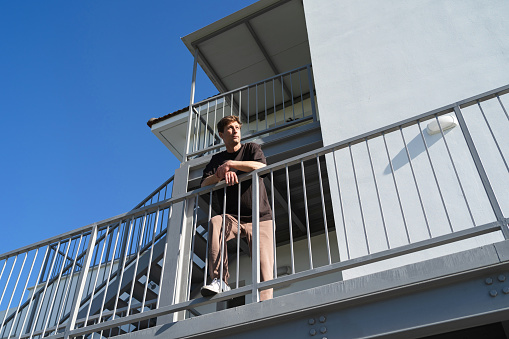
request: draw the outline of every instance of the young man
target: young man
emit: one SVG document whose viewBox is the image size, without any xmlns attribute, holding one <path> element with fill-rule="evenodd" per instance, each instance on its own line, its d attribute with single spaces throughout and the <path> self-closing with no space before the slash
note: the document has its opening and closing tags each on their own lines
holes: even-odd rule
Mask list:
<svg viewBox="0 0 509 339">
<path fill-rule="evenodd" d="M 266 166 L 266 160 L 260 146 L 255 143 L 241 144 L 241 122 L 237 116 L 225 116 L 217 125 L 219 136 L 223 139 L 226 151 L 215 154 L 204 169 L 201 186 L 212 185 L 224 180 L 228 186 L 226 190 L 226 212 L 223 216 L 223 198 L 224 190 L 219 190 L 215 192 L 214 202 L 219 214 L 211 218 L 208 232 L 209 250 L 209 273 L 212 280 L 212 284 L 202 287 L 201 292 L 203 296 L 211 296 L 217 293 L 231 290 L 227 283 L 229 277 L 226 241 L 236 238 L 238 230 L 238 175 L 252 171 Z M 273 276 L 273 238 L 272 215 L 263 179 L 260 179 L 260 262 L 261 281 L 271 280 Z M 240 228 L 241 236 L 246 238 L 251 252 L 252 244 L 252 196 L 251 181 L 245 181 L 240 184 L 241 193 L 240 198 Z M 260 300 L 272 299 L 272 289 L 260 291 Z M 224 251 L 222 275 L 221 279 L 221 243 Z M 222 233 L 223 217 L 225 224 L 225 241 L 222 240 Z"/>
</svg>

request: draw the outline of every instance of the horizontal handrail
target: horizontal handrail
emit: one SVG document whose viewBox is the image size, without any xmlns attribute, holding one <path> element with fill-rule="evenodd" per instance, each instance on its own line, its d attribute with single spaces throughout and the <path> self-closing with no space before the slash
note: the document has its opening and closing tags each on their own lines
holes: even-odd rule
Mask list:
<svg viewBox="0 0 509 339">
<path fill-rule="evenodd" d="M 281 169 L 287 165 L 297 164 L 301 160 L 308 160 L 313 158 L 317 155 L 323 155 L 333 149 L 346 147 L 350 144 L 354 144 L 379 136 L 382 132 L 387 133 L 398 129 L 399 126 L 406 126 L 424 120 L 434 115 L 442 115 L 453 112 L 455 106 L 463 107 L 474 104 L 478 101 L 488 100 L 499 95 L 509 93 L 509 85 L 505 85 L 493 90 L 438 108 L 385 126 L 323 147 L 317 150 L 310 151 L 294 157 L 280 161 L 257 170 L 256 171 L 259 175 L 268 173 L 271 170 Z M 38 247 L 50 244 L 69 237 L 75 236 L 86 231 L 90 231 L 96 225 L 100 227 L 121 220 L 135 216 L 141 215 L 145 212 L 155 211 L 158 208 L 166 208 L 172 204 L 180 202 L 196 194 L 202 194 L 211 190 L 210 186 L 175 196 L 171 198 L 149 205 L 135 209 L 64 233 L 5 253 L 0 255 L 0 260 L 2 260 Z M 226 187 L 223 181 L 213 186 L 214 190 Z M 240 181 L 246 180 L 250 179 L 249 175 L 239 176 Z"/>
</svg>

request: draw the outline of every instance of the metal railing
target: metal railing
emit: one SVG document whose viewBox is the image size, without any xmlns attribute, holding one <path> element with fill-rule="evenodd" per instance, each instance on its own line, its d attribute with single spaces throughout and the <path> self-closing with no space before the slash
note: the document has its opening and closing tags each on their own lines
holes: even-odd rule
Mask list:
<svg viewBox="0 0 509 339">
<path fill-rule="evenodd" d="M 271 133 L 312 119 L 316 122 L 317 114 L 311 63 L 307 65 L 275 76 L 250 85 L 244 86 L 191 105 L 186 145 L 186 159 L 211 152 L 216 152 L 224 146 L 218 133 L 216 125 L 223 116 L 230 115 L 238 116 L 243 124 L 241 132 L 243 141 L 251 140 L 267 133 Z"/>
<path fill-rule="evenodd" d="M 261 282 L 257 264 L 259 260 L 259 234 L 253 235 L 253 269 L 239 276 L 239 263 L 249 249 L 241 249 L 242 240 L 237 237 L 235 246 L 229 248 L 231 267 L 236 265 L 233 291 L 225 293 L 224 299 L 250 294 L 253 302 L 259 301 L 259 290 L 279 287 L 336 272 L 344 272 L 357 267 L 496 232 L 501 233 L 498 240 L 509 239 L 508 221 L 509 209 L 509 168 L 507 164 L 509 153 L 509 116 L 501 96 L 509 91 L 509 85 L 500 89 L 417 116 L 360 136 L 343 141 L 257 170 L 240 180 L 239 187 L 264 180 L 273 213 L 274 241 L 274 280 Z M 233 198 L 221 184 L 212 188 L 199 190 L 189 199 L 194 206 L 192 229 L 193 245 L 206 235 L 196 230 L 209 228 L 211 215 L 225 213 L 214 206 L 214 202 Z M 207 283 L 208 254 L 205 250 L 203 283 L 193 287 L 192 269 L 188 281 L 188 296 L 196 297 L 200 286 Z M 252 184 L 253 196 L 253 211 L 259 211 L 259 185 Z M 444 114 L 453 117 L 459 126 L 449 129 L 452 125 L 442 127 Z M 436 124 L 439 130 L 437 134 L 431 135 L 426 131 L 428 124 Z M 290 267 L 283 277 L 278 277 L 278 268 Z M 299 251 L 293 249 L 298 242 L 301 246 Z M 238 286 L 240 281 L 247 282 L 245 287 Z M 253 218 L 253 226 L 260 222 Z M 312 239 L 320 239 L 318 244 Z"/>
<path fill-rule="evenodd" d="M 174 176 L 172 176 L 168 179 L 138 204 L 132 209 L 137 209 L 143 207 L 159 202 L 169 199 L 172 195 L 172 188 Z"/>
<path fill-rule="evenodd" d="M 164 258 L 166 227 L 170 207 L 162 208 L 152 205 L 152 207 L 137 210 L 126 215 L 89 226 L 5 254 L 0 257 L 1 268 L 0 281 L 3 289 L 0 305 L 4 311 L 1 313 L 0 337 L 5 338 L 12 337 L 23 338 L 44 337 L 52 335 L 62 335 L 72 328 L 105 321 L 126 315 L 156 308 L 159 301 L 159 291 L 162 281 L 162 263 Z M 123 332 L 119 329 L 111 329 L 106 336 Z M 143 324 L 136 324 L 140 329 L 151 325 L 149 320 Z M 4 270 L 9 271 L 8 276 L 3 275 Z M 4 296 L 8 298 L 8 302 L 4 301 Z"/>
<path fill-rule="evenodd" d="M 211 215 L 221 213 L 214 204 L 214 195 L 228 199 L 224 184 L 203 188 L 140 208 L 119 216 L 4 254 L 0 256 L 0 319 L 0 337 L 108 337 L 153 326 L 156 318 L 183 311 L 188 315 L 198 315 L 206 311 L 207 305 L 235 298 L 257 302 L 260 290 L 284 288 L 296 283 L 429 249 L 488 234 L 502 234 L 501 238 L 508 238 L 509 201 L 506 193 L 509 188 L 508 141 L 509 117 L 506 110 L 509 85 L 501 88 L 284 161 L 259 169 L 240 178 L 240 187 L 253 183 L 253 210 L 258 211 L 260 186 L 265 185 L 274 218 L 274 279 L 260 283 L 258 218 L 253 218 L 252 267 L 247 271 L 240 269 L 238 263 L 248 259 L 249 248 L 239 239 L 229 247 L 232 290 L 211 298 L 198 298 L 198 291 L 207 280 L 207 232 Z M 445 131 L 439 119 L 445 115 L 453 115 L 460 126 Z M 165 272 L 165 258 L 179 263 L 177 272 Z M 187 257 L 180 246 L 167 246 L 176 237 L 192 251 Z M 424 129 L 433 121 L 439 126 L 439 133 L 430 136 Z M 182 228 L 168 226 L 171 220 L 183 220 Z M 163 294 L 173 295 L 170 302 L 160 302 Z M 173 289 L 177 284 L 184 292 L 180 298 Z"/>
</svg>

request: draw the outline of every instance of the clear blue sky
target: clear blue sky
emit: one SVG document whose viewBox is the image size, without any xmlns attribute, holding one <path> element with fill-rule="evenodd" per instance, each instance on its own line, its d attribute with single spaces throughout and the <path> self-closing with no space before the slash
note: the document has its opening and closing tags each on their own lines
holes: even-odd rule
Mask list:
<svg viewBox="0 0 509 339">
<path fill-rule="evenodd" d="M 151 117 L 159 117 L 188 105 L 193 58 L 179 38 L 251 4 L 255 0 L 145 1 L 93 1 L 13 0 L 0 3 L 0 254 L 121 213 L 127 212 L 170 176 L 179 165 L 177 160 L 150 131 L 146 123 Z M 196 100 L 218 93 L 202 76 L 198 83 Z"/>
</svg>

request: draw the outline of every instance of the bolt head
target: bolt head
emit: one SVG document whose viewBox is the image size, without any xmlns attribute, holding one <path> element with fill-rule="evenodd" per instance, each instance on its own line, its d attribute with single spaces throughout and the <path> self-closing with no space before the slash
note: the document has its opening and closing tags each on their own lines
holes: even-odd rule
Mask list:
<svg viewBox="0 0 509 339">
<path fill-rule="evenodd" d="M 315 336 L 317 333 L 315 329 L 311 329 L 309 333 L 311 336 Z"/>
<path fill-rule="evenodd" d="M 491 285 L 493 283 L 493 279 L 491 278 L 487 278 L 485 281 L 485 282 L 487 285 Z"/>
<path fill-rule="evenodd" d="M 327 328 L 324 326 L 320 328 L 320 332 L 323 334 L 325 334 L 327 332 Z"/>
<path fill-rule="evenodd" d="M 505 294 L 509 294 L 509 287 L 505 287 L 503 290 L 504 295 Z"/>
<path fill-rule="evenodd" d="M 506 279 L 507 278 L 503 275 L 500 275 L 499 274 L 498 279 L 500 282 L 504 282 Z"/>
<path fill-rule="evenodd" d="M 492 297 L 496 297 L 498 293 L 497 292 L 496 290 L 491 290 L 490 293 L 491 298 Z"/>
<path fill-rule="evenodd" d="M 321 323 L 325 323 L 326 321 L 326 316 L 320 316 L 319 320 Z"/>
<path fill-rule="evenodd" d="M 308 321 L 308 324 L 311 325 L 315 324 L 315 319 L 314 318 L 310 318 Z"/>
</svg>

